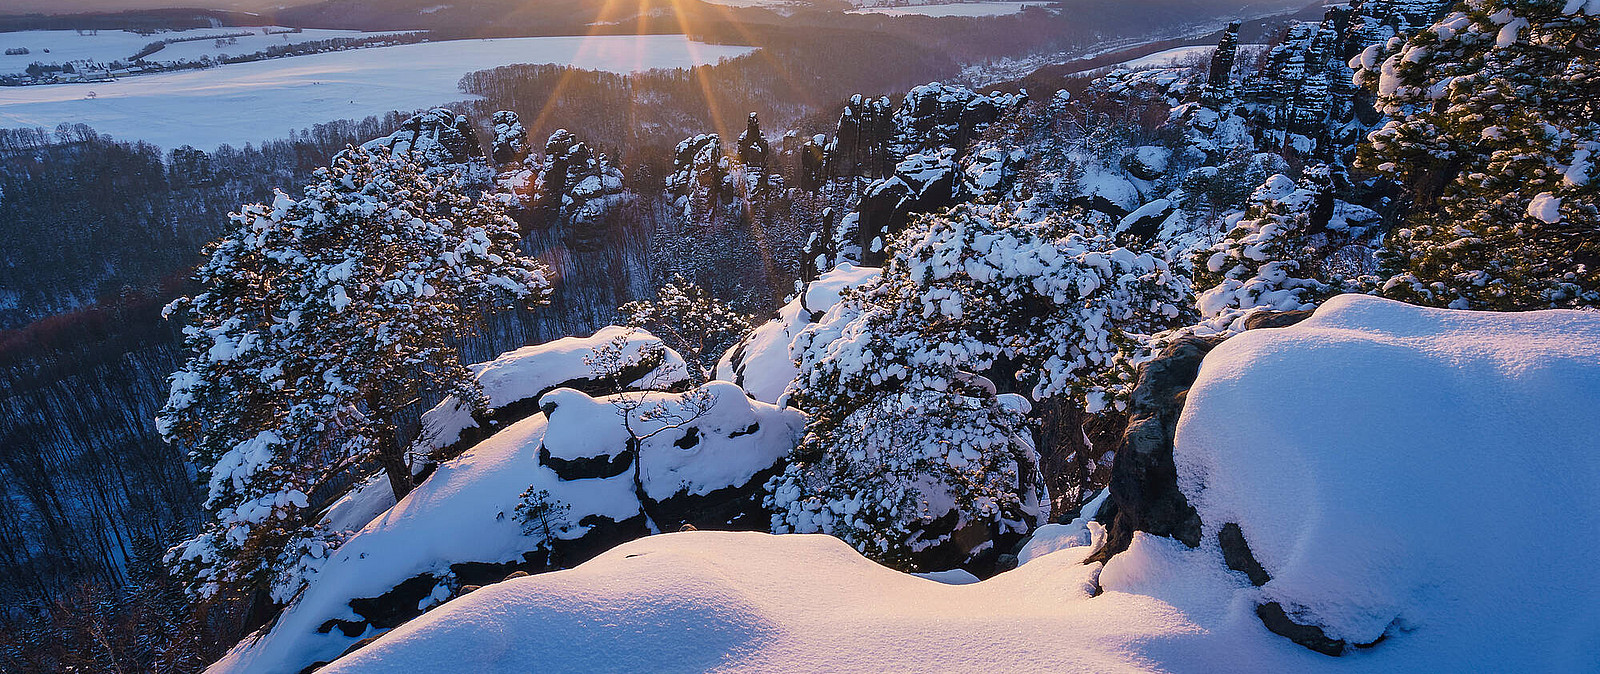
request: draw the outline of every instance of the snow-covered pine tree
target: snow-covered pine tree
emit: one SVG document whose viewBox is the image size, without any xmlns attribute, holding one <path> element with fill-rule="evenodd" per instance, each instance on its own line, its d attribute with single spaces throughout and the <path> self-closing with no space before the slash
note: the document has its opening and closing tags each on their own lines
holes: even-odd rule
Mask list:
<svg viewBox="0 0 1600 674">
<path fill-rule="evenodd" d="M 198 534 L 169 552 L 168 561 L 196 596 L 269 587 L 278 602 L 293 596 L 303 574 L 338 541 L 303 519 L 322 482 L 370 457 L 383 469 L 397 498 L 410 489 L 412 476 L 396 434 L 395 415 L 427 391 L 446 391 L 468 401 L 482 398 L 455 345 L 487 311 L 513 303 L 540 304 L 550 291 L 541 263 L 519 255 L 517 230 L 495 195 L 469 195 L 450 174 L 425 175 L 404 157 L 350 147 L 320 171 L 298 201 L 280 192 L 271 205 L 249 204 L 231 219 L 235 228 L 214 245 L 196 277 L 204 292 L 172 302 L 166 314 L 182 320 L 190 357 L 171 379 L 171 394 L 156 423 L 165 439 L 188 446 L 206 489 L 207 518 Z"/>
<path fill-rule="evenodd" d="M 1319 249 L 1309 241 L 1327 225 L 1326 219 L 1313 217 L 1319 200 L 1331 199 L 1326 185 L 1310 179 L 1301 184 L 1281 173 L 1269 177 L 1251 196 L 1247 210 L 1240 214 L 1226 238 L 1208 250 L 1199 251 L 1193 264 L 1196 306 L 1203 318 L 1224 325 L 1254 309 L 1283 310 L 1310 309 L 1338 286 L 1312 277 L 1312 258 Z M 1327 176 L 1325 166 L 1316 174 Z"/>
<path fill-rule="evenodd" d="M 977 526 L 991 542 L 1024 530 L 1039 513 L 1035 486 L 1037 458 L 1022 418 L 1028 402 L 1000 391 L 1021 390 L 1034 400 L 1061 398 L 1082 406 L 1100 406 L 1117 354 L 1134 346 L 1133 334 L 1155 332 L 1176 319 L 1185 285 L 1169 271 L 1162 257 L 1118 247 L 1109 239 L 1059 215 L 1024 223 L 1003 207 L 961 205 L 944 214 L 919 217 L 891 243 L 881 282 L 850 291 L 822 319 L 797 335 L 793 348 L 801 369 L 788 401 L 811 416 L 808 432 L 785 473 L 770 484 L 776 531 L 822 531 L 838 535 L 874 557 L 906 568 L 967 562 L 946 548 L 956 531 Z"/>
<path fill-rule="evenodd" d="M 659 288 L 655 299 L 630 302 L 619 309 L 630 326 L 643 329 L 656 336 L 694 365 L 695 383 L 704 383 L 724 352 L 754 327 L 752 317 L 741 313 L 680 276 L 675 276 Z"/>
<path fill-rule="evenodd" d="M 1471 0 L 1424 30 L 1389 45 L 1386 59 L 1377 45 L 1353 60 L 1360 80 L 1376 90 L 1377 108 L 1391 120 L 1370 134 L 1358 164 L 1401 183 L 1413 200 L 1404 223 L 1387 241 L 1385 293 L 1408 301 L 1464 308 L 1507 310 L 1600 305 L 1600 186 L 1595 181 L 1600 150 L 1600 0 Z"/>
</svg>

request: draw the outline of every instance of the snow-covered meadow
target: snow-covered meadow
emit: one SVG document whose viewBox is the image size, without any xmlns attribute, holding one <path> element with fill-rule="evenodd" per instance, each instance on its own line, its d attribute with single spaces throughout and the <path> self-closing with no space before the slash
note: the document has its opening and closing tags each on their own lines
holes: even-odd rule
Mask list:
<svg viewBox="0 0 1600 674">
<path fill-rule="evenodd" d="M 866 7 L 847 11 L 853 14 L 878 14 L 890 16 L 923 16 L 939 18 L 944 17 L 980 17 L 1009 15 L 1020 12 L 1027 7 L 1043 7 L 1048 3 L 1030 2 L 959 2 L 908 6 L 886 7 Z"/>
<path fill-rule="evenodd" d="M 204 70 L 131 77 L 114 82 L 13 87 L 0 90 L 0 127 L 54 127 L 62 123 L 83 123 L 121 140 L 143 140 L 167 149 L 187 144 L 209 151 L 223 144 L 238 146 L 287 136 L 290 132 L 338 119 L 359 119 L 396 110 L 409 111 L 471 98 L 457 89 L 460 78 L 469 72 L 517 63 L 549 63 L 621 73 L 709 64 L 748 53 L 752 47 L 698 44 L 681 35 L 548 37 L 448 41 L 352 50 L 238 64 Z"/>
<path fill-rule="evenodd" d="M 115 61 L 127 62 L 147 45 L 156 41 L 188 40 L 171 43 L 143 59 L 152 63 L 168 63 L 199 60 L 203 55 L 212 58 L 247 55 L 275 47 L 323 40 L 380 36 L 394 33 L 322 29 L 304 29 L 299 32 L 289 32 L 290 28 L 274 27 L 225 27 L 170 31 L 146 35 L 123 31 L 97 31 L 43 30 L 0 33 L 0 49 L 28 49 L 28 54 L 0 56 L 0 75 L 23 73 L 31 63 L 52 64 L 109 64 Z M 226 43 L 218 47 L 215 39 L 223 39 Z"/>
</svg>

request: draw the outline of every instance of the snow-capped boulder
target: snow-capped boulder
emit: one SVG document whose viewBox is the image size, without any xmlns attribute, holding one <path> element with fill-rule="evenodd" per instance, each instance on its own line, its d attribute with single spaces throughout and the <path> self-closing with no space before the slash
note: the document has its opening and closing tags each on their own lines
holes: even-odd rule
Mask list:
<svg viewBox="0 0 1600 674">
<path fill-rule="evenodd" d="M 587 337 L 567 337 L 506 352 L 491 361 L 469 366 L 486 395 L 487 410 L 474 414 L 470 404 L 452 395 L 421 416 L 422 432 L 410 451 L 415 455 L 442 459 L 452 457 L 505 425 L 536 413 L 541 396 L 557 388 L 571 388 L 597 395 L 623 390 L 645 389 L 670 390 L 688 382 L 688 372 L 683 357 L 646 331 L 610 325 Z M 622 370 L 616 375 L 600 373 L 586 359 L 620 339 L 617 357 Z"/>
<path fill-rule="evenodd" d="M 713 382 L 693 391 L 635 393 L 594 398 L 574 389 L 557 389 L 544 396 L 546 411 L 517 421 L 443 465 L 401 501 L 352 536 L 310 575 L 308 585 L 259 639 L 246 639 L 209 671 L 270 674 L 298 672 L 311 665 L 332 660 L 354 644 L 411 619 L 469 587 L 495 583 L 514 571 L 537 572 L 574 565 L 624 541 L 688 524 L 698 528 L 765 527 L 769 516 L 761 507 L 762 483 L 777 471 L 804 429 L 800 413 L 752 400 L 729 382 Z M 621 469 L 602 476 L 562 475 L 550 457 L 620 459 Z"/>
<path fill-rule="evenodd" d="M 712 378 L 732 382 L 740 386 L 754 399 L 769 403 L 778 403 L 789 385 L 800 374 L 789 349 L 794 339 L 805 326 L 818 320 L 836 303 L 846 288 L 859 287 L 874 282 L 881 270 L 874 267 L 859 267 L 845 262 L 805 286 L 798 296 L 779 309 L 776 317 L 757 327 L 724 354 L 714 370 Z"/>
<path fill-rule="evenodd" d="M 1262 612 L 1286 612 L 1293 622 L 1318 629 L 1338 646 L 1450 635 L 1482 642 L 1517 641 L 1544 645 L 1522 668 L 1553 672 L 1578 662 L 1577 640 L 1600 638 L 1600 622 L 1592 608 L 1600 598 L 1600 583 L 1591 572 L 1600 539 L 1572 532 L 1600 512 L 1600 468 L 1591 451 L 1600 432 L 1600 315 L 1563 310 L 1506 314 L 1427 309 L 1355 294 L 1329 300 L 1308 319 L 1287 329 L 1249 331 L 1224 343 L 1207 356 L 1178 426 L 1174 451 L 1179 485 L 1199 514 L 1207 541 L 1233 523 L 1268 577 L 1257 600 Z M 1286 420 L 1266 412 L 1277 400 L 1329 400 L 1328 409 Z M 1487 553 L 1472 530 L 1494 532 L 1494 553 Z M 1545 630 L 1538 625 L 1565 625 L 1567 630 Z"/>
<path fill-rule="evenodd" d="M 1180 216 L 1177 207 L 1168 199 L 1154 199 L 1122 217 L 1116 229 L 1116 233 L 1120 241 L 1130 241 L 1144 243 L 1154 240 L 1157 234 L 1165 230 L 1169 222 Z"/>
<path fill-rule="evenodd" d="M 482 159 L 484 154 L 475 130 L 468 118 L 441 107 L 415 115 L 402 123 L 401 128 L 390 135 L 364 143 L 362 147 L 370 151 L 386 150 L 395 155 L 406 156 L 426 167 L 434 168 L 460 164 Z"/>
<path fill-rule="evenodd" d="M 609 325 L 588 337 L 566 337 L 504 353 L 492 361 L 468 365 L 484 392 L 486 408 L 475 412 L 469 403 L 451 395 L 421 416 L 419 435 L 407 451 L 414 458 L 413 475 L 424 475 L 441 461 L 453 458 L 480 441 L 512 423 L 537 413 L 540 397 L 556 388 L 573 388 L 597 395 L 623 390 L 669 390 L 682 387 L 690 381 L 683 357 L 646 331 Z M 321 521 L 335 531 L 356 531 L 396 503 L 385 476 L 379 474 L 355 484 L 325 510 Z M 599 374 L 584 359 L 621 339 L 617 353 L 618 375 Z"/>
<path fill-rule="evenodd" d="M 1124 168 L 1132 177 L 1145 181 L 1154 181 L 1159 179 L 1167 173 L 1168 165 L 1172 155 L 1171 150 L 1158 146 L 1142 146 L 1131 149 L 1124 159 Z"/>
<path fill-rule="evenodd" d="M 1141 200 L 1139 189 L 1128 176 L 1119 170 L 1110 167 L 1092 164 L 1084 167 L 1083 174 L 1072 188 L 1069 203 L 1107 214 L 1114 218 L 1121 218 L 1138 207 Z"/>
</svg>

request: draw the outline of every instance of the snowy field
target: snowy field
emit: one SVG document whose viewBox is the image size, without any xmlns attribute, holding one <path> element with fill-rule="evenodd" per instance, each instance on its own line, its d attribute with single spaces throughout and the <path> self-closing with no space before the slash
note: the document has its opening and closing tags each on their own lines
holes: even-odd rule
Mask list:
<svg viewBox="0 0 1600 674">
<path fill-rule="evenodd" d="M 1029 2 L 970 2 L 966 3 L 952 3 L 897 7 L 868 7 L 847 11 L 853 14 L 879 14 L 891 16 L 901 16 L 916 15 L 932 17 L 972 17 L 999 16 L 1017 13 L 1030 6 L 1045 6 L 1045 3 Z"/>
<path fill-rule="evenodd" d="M 202 37 L 207 39 L 171 44 L 147 57 L 146 61 L 157 63 L 198 60 L 202 57 L 241 56 L 266 50 L 270 47 L 339 38 L 352 38 L 391 34 L 341 30 L 306 29 L 299 33 L 264 34 L 264 30 L 283 31 L 288 29 L 280 27 L 221 27 L 164 32 L 148 35 L 109 30 L 86 34 L 68 30 L 49 30 L 0 33 L 0 49 L 27 48 L 30 53 L 23 55 L 0 55 L 0 75 L 20 74 L 31 64 L 37 62 L 45 64 L 86 63 L 108 64 L 114 61 L 127 61 L 149 43 L 164 40 Z M 218 47 L 213 38 L 230 36 L 250 32 L 249 36 L 231 38 L 235 42 Z"/>
<path fill-rule="evenodd" d="M 1172 66 L 1186 61 L 1209 59 L 1216 49 L 1216 45 L 1200 45 L 1179 47 L 1158 52 L 1120 63 L 1119 67 L 1134 69 Z M 1244 60 L 1245 55 L 1254 55 L 1266 50 L 1270 46 L 1257 44 L 1240 44 L 1239 49 L 1241 55 L 1240 60 Z"/>
<path fill-rule="evenodd" d="M 239 64 L 205 70 L 131 77 L 114 82 L 0 88 L 0 127 L 54 127 L 61 123 L 85 123 L 120 140 L 144 140 L 167 149 L 187 144 L 209 151 L 223 144 L 239 146 L 287 136 L 288 132 L 339 119 L 358 119 L 395 110 L 408 111 L 470 98 L 458 90 L 459 79 L 468 72 L 519 63 L 551 63 L 612 72 L 630 72 L 707 64 L 749 53 L 750 47 L 697 44 L 680 35 L 550 37 L 438 42 L 353 50 Z"/>
</svg>

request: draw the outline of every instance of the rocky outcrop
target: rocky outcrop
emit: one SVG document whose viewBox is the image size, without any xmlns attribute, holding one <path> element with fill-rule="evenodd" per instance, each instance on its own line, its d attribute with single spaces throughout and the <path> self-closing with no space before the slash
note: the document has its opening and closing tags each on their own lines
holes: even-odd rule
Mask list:
<svg viewBox="0 0 1600 674">
<path fill-rule="evenodd" d="M 1097 519 L 1108 528 L 1106 542 L 1089 560 L 1102 562 L 1127 549 L 1135 531 L 1174 538 L 1193 548 L 1200 544 L 1201 523 L 1198 515 L 1178 487 L 1173 445 L 1177 423 L 1188 391 L 1194 382 L 1204 355 L 1222 341 L 1218 338 L 1188 337 L 1171 344 L 1156 358 L 1143 367 L 1129 404 L 1128 425 L 1113 462 L 1109 502 L 1101 508 Z"/>
<path fill-rule="evenodd" d="M 758 114 L 752 111 L 748 117 L 746 130 L 738 137 L 737 144 L 740 161 L 748 167 L 766 167 L 771 150 L 770 144 L 764 137 L 760 126 Z"/>
<path fill-rule="evenodd" d="M 950 207 L 963 199 L 961 172 L 954 160 L 954 150 L 946 149 L 936 153 L 912 155 L 896 166 L 894 175 L 869 186 L 858 204 L 854 244 L 861 250 L 861 263 L 866 266 L 879 266 L 885 261 L 885 244 L 907 225 L 912 214 L 932 212 Z"/>
<path fill-rule="evenodd" d="M 589 146 L 566 129 L 557 129 L 545 142 L 543 163 L 533 187 L 533 209 L 544 214 L 546 225 L 567 225 L 568 244 L 579 250 L 596 250 L 603 244 L 605 233 L 599 230 L 598 224 L 607 214 L 631 198 L 624 187 L 623 174 L 605 156 L 596 154 Z"/>
<path fill-rule="evenodd" d="M 400 129 L 388 136 L 367 142 L 361 146 L 370 151 L 385 150 L 394 155 L 407 157 L 428 168 L 437 168 L 461 164 L 483 158 L 484 153 L 472 124 L 465 115 L 457 115 L 448 109 L 438 108 L 411 117 L 402 124 Z"/>
<path fill-rule="evenodd" d="M 892 119 L 897 134 L 890 148 L 896 157 L 907 157 L 915 153 L 950 148 L 960 154 L 993 123 L 1026 103 L 1027 94 L 982 94 L 960 86 L 933 83 L 913 88 L 907 94 Z"/>
<path fill-rule="evenodd" d="M 1174 342 L 1141 368 L 1139 378 L 1129 402 L 1127 426 L 1115 454 L 1110 485 L 1110 501 L 1100 510 L 1097 519 L 1108 528 L 1106 544 L 1086 561 L 1103 561 L 1127 549 L 1135 531 L 1173 538 L 1195 548 L 1201 541 L 1201 519 L 1179 489 L 1173 451 L 1176 428 L 1189 388 L 1193 385 L 1204 356 L 1226 338 L 1221 336 L 1189 336 Z M 1311 311 L 1260 311 L 1247 316 L 1242 323 L 1246 330 L 1287 327 L 1310 317 Z"/>
<path fill-rule="evenodd" d="M 522 162 L 529 154 L 531 147 L 526 130 L 515 111 L 496 111 L 492 117 L 495 136 L 492 148 L 492 159 L 496 165 L 504 166 Z"/>
</svg>

